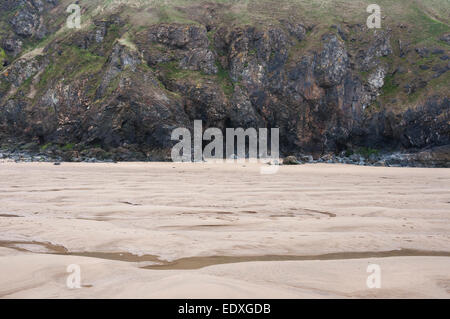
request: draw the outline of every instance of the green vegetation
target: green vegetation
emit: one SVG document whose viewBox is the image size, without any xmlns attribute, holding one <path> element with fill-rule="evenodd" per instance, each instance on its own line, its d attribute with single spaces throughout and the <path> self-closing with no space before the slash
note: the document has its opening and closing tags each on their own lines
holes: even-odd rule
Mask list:
<svg viewBox="0 0 450 319">
<path fill-rule="evenodd" d="M 62 147 L 61 146 L 61 150 L 66 151 L 70 151 L 74 149 L 75 145 L 76 144 L 70 143 L 68 143 Z"/>
<path fill-rule="evenodd" d="M 99 72 L 106 61 L 105 57 L 95 55 L 88 51 L 74 46 L 66 46 L 58 60 L 48 66 L 41 76 L 38 86 L 40 88 L 46 88 L 52 79 L 59 79 L 64 77 L 68 81 L 72 81 L 81 76 L 85 76 L 94 75 Z"/>
<path fill-rule="evenodd" d="M 425 43 L 432 44 L 437 42 L 440 35 L 450 31 L 450 27 L 446 24 L 442 22 L 435 19 L 418 7 L 414 5 L 412 14 L 410 17 L 413 22 L 421 29 L 413 33 L 413 39 L 416 44 L 421 43 Z"/>
<path fill-rule="evenodd" d="M 218 70 L 217 76 L 219 83 L 221 86 L 224 93 L 228 96 L 230 96 L 234 91 L 234 84 L 231 79 L 227 70 L 224 69 L 220 63 L 216 63 Z"/>
<path fill-rule="evenodd" d="M 399 87 L 396 83 L 393 75 L 387 75 L 384 81 L 384 85 L 382 89 L 382 94 L 385 95 L 393 95 L 398 92 Z"/>
<path fill-rule="evenodd" d="M 171 62 L 160 64 L 160 65 L 165 71 L 168 78 L 173 80 L 177 80 L 187 78 L 189 78 L 193 80 L 197 80 L 201 78 L 203 76 L 200 71 L 195 71 L 187 70 L 179 68 L 178 64 L 175 60 Z"/>
<path fill-rule="evenodd" d="M 200 71 L 194 71 L 190 70 L 180 69 L 177 62 L 174 61 L 158 65 L 164 70 L 164 71 L 168 79 L 173 80 L 189 79 L 200 85 L 204 81 L 202 80 L 211 79 L 218 83 L 222 89 L 225 95 L 230 96 L 234 91 L 234 84 L 231 79 L 229 75 L 228 71 L 223 68 L 220 63 L 217 62 L 216 64 L 218 71 L 216 75 L 209 75 L 204 73 Z"/>
<path fill-rule="evenodd" d="M 51 145 L 52 147 L 52 143 L 48 143 L 44 144 L 44 145 L 40 147 L 41 152 L 43 152 L 47 150 Z"/>
<path fill-rule="evenodd" d="M 0 71 L 3 67 L 3 64 L 4 62 L 7 58 L 5 51 L 1 48 L 0 49 Z"/>
<path fill-rule="evenodd" d="M 0 79 L 0 91 L 1 93 L 5 93 L 10 89 L 11 85 L 11 83 L 7 81 L 1 80 L 1 77 Z"/>
<path fill-rule="evenodd" d="M 365 147 L 361 147 L 355 152 L 360 155 L 367 159 L 368 158 L 372 155 L 378 156 L 380 153 L 380 151 L 379 150 Z"/>
</svg>

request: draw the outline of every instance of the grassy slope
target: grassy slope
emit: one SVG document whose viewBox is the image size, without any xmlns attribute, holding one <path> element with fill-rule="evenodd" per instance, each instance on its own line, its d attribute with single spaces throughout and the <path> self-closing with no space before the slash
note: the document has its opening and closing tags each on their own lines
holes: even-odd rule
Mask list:
<svg viewBox="0 0 450 319">
<path fill-rule="evenodd" d="M 193 11 L 183 10 L 189 7 L 215 3 L 225 6 L 219 10 L 219 19 L 216 23 L 243 25 L 249 24 L 256 25 L 278 25 L 281 19 L 294 19 L 302 21 L 306 24 L 315 26 L 314 31 L 309 34 L 307 40 L 298 44 L 292 49 L 291 56 L 300 56 L 306 51 L 320 47 L 320 38 L 323 33 L 330 30 L 330 26 L 334 24 L 365 24 L 368 14 L 365 9 L 374 0 L 211 0 L 207 1 L 199 0 L 128 0 L 129 6 L 120 8 L 120 14 L 129 19 L 132 29 L 141 29 L 148 25 L 161 22 L 196 23 L 197 17 L 192 15 Z M 383 28 L 392 30 L 393 39 L 401 39 L 412 47 L 439 47 L 449 50 L 448 46 L 439 40 L 439 36 L 450 31 L 449 20 L 450 1 L 446 0 L 376 0 L 382 10 L 383 20 L 382 24 Z M 417 78 L 426 77 L 431 71 L 420 70 L 418 66 L 424 62 L 417 58 L 402 59 L 396 53 L 385 62 L 390 66 L 392 73 L 398 65 L 406 65 L 409 71 L 405 74 L 388 77 L 380 100 L 383 105 L 402 108 L 406 105 L 416 104 L 428 96 L 436 93 L 448 95 L 448 74 L 430 81 L 429 85 L 410 96 L 403 92 L 403 86 Z M 118 10 L 117 4 L 124 1 L 81 0 L 81 5 L 89 13 L 85 15 L 85 22 L 95 13 L 102 14 Z M 432 56 L 426 62 L 431 65 L 441 62 L 438 56 Z M 407 26 L 410 33 L 404 34 L 404 29 L 399 29 L 400 25 Z M 398 53 L 398 43 L 393 41 L 394 52 Z M 366 40 L 370 41 L 372 33 L 367 31 Z M 389 105 L 392 101 L 396 105 Z"/>
<path fill-rule="evenodd" d="M 218 4 L 223 6 L 218 9 L 218 24 L 255 25 L 278 25 L 281 19 L 294 19 L 316 27 L 308 35 L 307 39 L 292 48 L 291 57 L 294 59 L 310 49 L 317 49 L 321 46 L 320 39 L 322 34 L 330 30 L 332 24 L 364 24 L 369 14 L 365 10 L 374 0 L 211 0 L 207 1 L 201 0 L 80 0 L 83 28 L 93 28 L 92 21 L 116 11 L 130 22 L 126 27 L 130 34 L 152 24 L 162 22 L 197 23 L 198 16 L 185 8 L 207 4 Z M 448 51 L 449 47 L 438 39 L 440 35 L 449 31 L 449 0 L 378 0 L 375 2 L 381 6 L 383 18 L 383 29 L 392 29 L 393 39 L 400 39 L 410 43 L 412 48 L 426 46 L 432 48 L 438 46 Z M 417 57 L 400 58 L 395 54 L 383 61 L 389 65 L 391 73 L 398 65 L 404 65 L 409 71 L 405 74 L 388 76 L 380 101 L 386 107 L 401 107 L 418 103 L 427 96 L 436 93 L 448 95 L 448 73 L 429 82 L 429 85 L 410 96 L 403 92 L 403 86 L 417 78 L 429 76 L 431 71 L 420 70 L 418 65 L 427 64 L 431 66 L 437 63 L 445 63 L 435 56 L 423 60 Z M 43 47 L 55 40 L 60 40 L 79 30 L 69 30 L 65 28 L 65 18 L 69 15 L 64 11 L 73 0 L 62 0 L 60 5 L 49 14 L 58 32 L 37 43 L 31 43 L 26 46 L 28 52 L 37 47 Z M 67 60 L 79 65 L 85 63 L 83 54 L 72 54 L 73 58 Z M 227 90 L 231 89 L 222 69 L 220 79 L 224 78 L 223 85 Z M 368 42 L 372 36 L 372 30 L 363 35 Z M 411 32 L 407 34 L 398 26 L 406 25 Z M 392 41 L 395 53 L 399 51 L 397 41 Z M 96 70 L 100 66 L 96 60 L 91 64 Z M 117 5 L 124 2 L 129 3 L 125 6 Z M 80 63 L 73 60 L 80 56 Z M 88 63 L 84 69 L 90 67 Z"/>
</svg>

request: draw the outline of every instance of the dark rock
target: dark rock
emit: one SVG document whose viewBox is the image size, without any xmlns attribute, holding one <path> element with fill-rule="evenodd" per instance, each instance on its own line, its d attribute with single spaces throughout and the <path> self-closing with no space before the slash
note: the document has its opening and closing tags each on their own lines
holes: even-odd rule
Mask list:
<svg viewBox="0 0 450 319">
<path fill-rule="evenodd" d="M 281 21 L 283 25 L 288 31 L 290 35 L 294 37 L 299 41 L 301 41 L 305 39 L 308 29 L 302 24 L 300 23 L 292 22 L 285 20 Z"/>
<path fill-rule="evenodd" d="M 437 48 L 436 48 L 432 50 L 432 54 L 436 55 L 440 55 L 445 54 L 445 50 Z"/>
<path fill-rule="evenodd" d="M 314 160 L 312 156 L 310 155 L 300 155 L 296 158 L 300 159 L 298 160 L 305 163 L 312 163 Z"/>
<path fill-rule="evenodd" d="M 416 92 L 416 86 L 414 84 L 410 83 L 409 83 L 404 86 L 404 92 L 408 94 L 409 95 L 410 95 Z"/>
<path fill-rule="evenodd" d="M 116 77 L 119 74 L 127 68 L 128 68 L 135 73 L 137 65 L 141 63 L 138 53 L 131 50 L 125 46 L 118 43 L 113 47 L 112 52 L 108 59 L 108 65 L 105 74 L 99 87 L 96 94 L 99 99 L 103 96 L 106 90 L 110 85 L 111 83 Z"/>
<path fill-rule="evenodd" d="M 202 26 L 192 25 L 187 26 L 178 24 L 158 24 L 150 27 L 147 32 L 147 37 L 149 42 L 164 44 L 172 48 L 180 49 L 203 48 L 207 48 L 209 44 L 209 41 L 207 37 L 207 32 L 206 28 Z"/>
<path fill-rule="evenodd" d="M 443 74 L 447 72 L 450 68 L 448 64 L 446 65 L 436 65 L 432 67 L 432 70 L 436 72 L 435 73 L 433 76 L 433 78 L 435 78 L 439 77 Z"/>
<path fill-rule="evenodd" d="M 449 46 L 450 44 L 450 33 L 448 33 L 446 34 L 441 37 L 440 36 L 440 41 L 442 41 L 448 44 Z"/>
<path fill-rule="evenodd" d="M 332 35 L 324 39 L 324 43 L 325 42 L 323 51 L 320 54 L 318 58 L 318 62 L 315 69 L 315 73 L 317 74 L 319 84 L 323 87 L 329 87 L 334 86 L 341 83 L 344 76 L 347 71 L 348 61 L 348 55 L 344 45 L 341 41 L 338 40 L 336 36 Z"/>
<path fill-rule="evenodd" d="M 424 166 L 443 167 L 450 168 L 450 145 L 444 145 L 446 146 L 437 147 L 426 150 L 413 155 L 413 161 L 420 163 Z"/>
<path fill-rule="evenodd" d="M 216 62 L 214 53 L 208 49 L 202 48 L 196 48 L 186 52 L 180 62 L 180 68 L 204 72 L 206 74 L 215 74 L 219 71 L 215 63 Z"/>
<path fill-rule="evenodd" d="M 421 106 L 415 109 L 409 109 L 403 116 L 402 121 L 398 123 L 395 129 L 400 135 L 398 137 L 405 149 L 412 148 L 420 149 L 430 145 L 435 145 L 437 146 L 450 144 L 450 126 L 447 124 L 450 119 L 450 101 L 447 97 L 442 99 L 431 99 Z"/>
<path fill-rule="evenodd" d="M 19 11 L 11 20 L 11 24 L 15 33 L 20 36 L 29 37 L 33 35 L 39 27 L 40 23 L 39 15 L 31 11 L 27 7 Z"/>
<path fill-rule="evenodd" d="M 22 47 L 23 43 L 20 39 L 14 37 L 10 37 L 3 40 L 2 47 L 10 54 L 15 57 L 16 56 L 22 51 Z"/>
<path fill-rule="evenodd" d="M 393 52 L 390 42 L 391 36 L 389 32 L 383 31 L 376 31 L 375 36 L 369 45 L 367 49 L 361 50 L 360 54 L 357 58 L 362 70 L 367 71 L 375 67 L 379 64 L 379 58 L 382 57 L 391 55 Z"/>
<path fill-rule="evenodd" d="M 424 47 L 422 48 L 416 48 L 415 50 L 418 55 L 422 58 L 425 58 L 430 56 L 430 50 L 428 48 Z"/>
<path fill-rule="evenodd" d="M 283 165 L 297 165 L 301 164 L 297 159 L 295 156 L 288 156 L 283 159 Z"/>
<path fill-rule="evenodd" d="M 126 21 L 106 14 L 101 21 L 95 21 L 93 27 L 72 32 L 49 42 L 41 55 L 18 58 L 0 76 L 0 142 L 14 136 L 18 145 L 38 141 L 41 146 L 54 143 L 43 152 L 48 157 L 71 161 L 124 160 L 166 160 L 174 143 L 170 138 L 173 130 L 179 127 L 192 128 L 193 120 L 203 120 L 204 129 L 211 127 L 279 128 L 281 157 L 293 153 L 303 162 L 317 160 L 322 162 L 382 165 L 385 158 L 337 155 L 343 150 L 365 147 L 406 152 L 448 144 L 448 100 L 443 96 L 432 98 L 424 95 L 420 105 L 390 108 L 390 104 L 397 104 L 406 100 L 402 93 L 381 99 L 387 76 L 390 85 L 402 87 L 406 84 L 402 74 L 418 72 L 418 67 L 408 61 L 418 56 L 394 60 L 380 58 L 392 54 L 390 42 L 398 33 L 387 30 L 374 30 L 370 37 L 360 36 L 366 27 L 342 22 L 324 35 L 319 30 L 308 39 L 305 34 L 311 29 L 292 17 L 278 24 L 230 25 L 216 23 L 221 5 L 208 4 L 196 5 L 202 14 L 190 8 L 198 24 L 161 23 L 129 34 L 129 41 L 123 41 Z M 38 38 L 53 31 L 46 14 L 50 1 L 22 1 L 22 8 L 9 1 L 0 3 L 1 9 L 13 7 L 28 13 L 15 20 L 15 30 L 34 38 L 23 42 L 35 43 Z M 433 93 L 428 72 L 422 72 L 423 78 L 417 77 L 406 85 L 405 92 Z M 3 45 L 9 58 L 20 51 L 22 41 L 16 36 L 5 34 Z M 384 164 L 403 165 L 414 161 L 402 155 L 385 160 Z M 432 69 L 435 74 L 444 74 L 449 68 L 437 58 Z M 62 60 L 68 48 L 76 50 L 68 65 Z M 409 53 L 409 43 L 399 42 L 404 56 Z M 76 143 L 76 148 L 69 150 L 56 146 Z M 305 47 L 296 42 L 318 41 Z M 425 47 L 417 51 L 428 56 Z M 354 41 L 344 41 L 350 33 Z M 431 90 L 421 90 L 429 84 Z"/>
<path fill-rule="evenodd" d="M 399 50 L 399 56 L 402 57 L 406 56 L 408 54 L 409 50 L 409 44 L 400 39 L 398 40 Z"/>
</svg>

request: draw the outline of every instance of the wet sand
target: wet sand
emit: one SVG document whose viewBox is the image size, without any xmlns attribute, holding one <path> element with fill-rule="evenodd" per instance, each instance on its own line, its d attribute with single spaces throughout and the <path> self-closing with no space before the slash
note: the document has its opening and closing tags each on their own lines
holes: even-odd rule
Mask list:
<svg viewBox="0 0 450 319">
<path fill-rule="evenodd" d="M 350 297 L 450 298 L 450 169 L 360 167 L 344 165 L 324 165 L 284 166 L 275 175 L 261 175 L 259 164 L 204 164 L 136 163 L 103 164 L 67 163 L 57 166 L 47 163 L 0 163 L 0 298 L 91 298 L 95 297 L 156 298 L 317 298 Z M 81 265 L 83 289 L 70 289 L 66 287 L 67 267 L 71 264 Z M 369 289 L 366 284 L 368 264 L 380 264 L 382 273 L 382 289 Z"/>
</svg>

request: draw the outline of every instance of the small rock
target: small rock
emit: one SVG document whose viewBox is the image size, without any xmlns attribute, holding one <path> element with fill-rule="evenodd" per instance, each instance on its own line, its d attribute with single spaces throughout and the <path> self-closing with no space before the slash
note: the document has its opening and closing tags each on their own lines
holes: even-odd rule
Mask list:
<svg viewBox="0 0 450 319">
<path fill-rule="evenodd" d="M 450 33 L 448 33 L 444 35 L 439 39 L 444 42 L 445 42 L 450 45 Z"/>
<path fill-rule="evenodd" d="M 299 158 L 300 161 L 307 163 L 312 163 L 314 160 L 312 156 L 310 155 L 301 155 Z"/>
<path fill-rule="evenodd" d="M 283 165 L 297 165 L 301 164 L 297 159 L 295 156 L 289 156 L 283 159 Z"/>
<path fill-rule="evenodd" d="M 424 47 L 422 48 L 416 48 L 415 50 L 418 55 L 423 58 L 428 57 L 430 53 L 430 50 L 428 48 Z"/>
<path fill-rule="evenodd" d="M 441 55 L 445 53 L 445 51 L 441 49 L 437 48 L 435 48 L 434 50 L 433 48 L 432 54 L 439 55 Z"/>
</svg>

